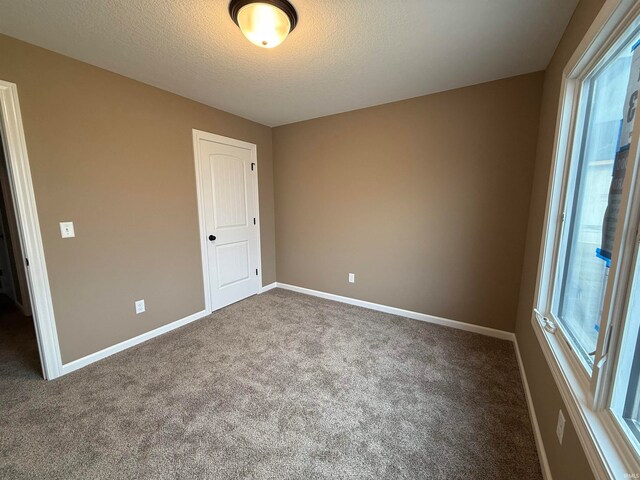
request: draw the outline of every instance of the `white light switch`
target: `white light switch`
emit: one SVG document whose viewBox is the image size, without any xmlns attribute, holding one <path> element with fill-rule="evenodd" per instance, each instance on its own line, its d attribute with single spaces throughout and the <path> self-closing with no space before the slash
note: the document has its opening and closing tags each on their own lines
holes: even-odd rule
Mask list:
<svg viewBox="0 0 640 480">
<path fill-rule="evenodd" d="M 135 302 L 135 308 L 136 314 L 140 314 L 144 312 L 145 312 L 145 302 L 144 300 L 140 300 Z"/>
<path fill-rule="evenodd" d="M 62 238 L 70 238 L 75 237 L 74 227 L 73 222 L 60 222 L 60 229 Z"/>
<path fill-rule="evenodd" d="M 349 273 L 348 278 L 349 283 L 355 283 L 355 274 L 353 273 Z"/>
</svg>

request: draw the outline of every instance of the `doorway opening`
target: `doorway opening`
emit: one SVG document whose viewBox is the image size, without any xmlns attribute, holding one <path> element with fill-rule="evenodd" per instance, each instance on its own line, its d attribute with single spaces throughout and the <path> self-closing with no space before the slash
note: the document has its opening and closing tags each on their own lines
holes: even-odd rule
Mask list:
<svg viewBox="0 0 640 480">
<path fill-rule="evenodd" d="M 37 341 L 31 311 L 31 307 L 27 283 L 27 274 L 18 231 L 18 226 L 10 184 L 4 145 L 0 145 L 0 369 L 27 376 L 41 372 Z"/>
<path fill-rule="evenodd" d="M 36 376 L 41 370 L 44 379 L 53 379 L 62 375 L 62 365 L 39 223 L 16 85 L 0 80 L 0 191 L 0 362 L 19 362 L 23 369 L 28 368 Z M 0 373 L 5 365 L 0 363 Z"/>
</svg>

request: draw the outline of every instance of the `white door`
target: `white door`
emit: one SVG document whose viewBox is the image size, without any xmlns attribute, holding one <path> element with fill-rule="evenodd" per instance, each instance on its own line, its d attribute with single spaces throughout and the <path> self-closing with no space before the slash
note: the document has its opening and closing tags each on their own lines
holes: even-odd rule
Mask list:
<svg viewBox="0 0 640 480">
<path fill-rule="evenodd" d="M 261 279 L 258 237 L 259 229 L 257 218 L 257 168 L 254 157 L 255 145 L 246 144 L 248 148 L 243 148 L 244 142 L 229 140 L 230 144 L 210 140 L 224 138 L 208 134 L 209 138 L 201 138 L 208 135 L 200 132 L 198 141 L 199 166 L 205 229 L 207 261 L 212 310 L 216 310 L 250 296 L 258 293 Z"/>
</svg>

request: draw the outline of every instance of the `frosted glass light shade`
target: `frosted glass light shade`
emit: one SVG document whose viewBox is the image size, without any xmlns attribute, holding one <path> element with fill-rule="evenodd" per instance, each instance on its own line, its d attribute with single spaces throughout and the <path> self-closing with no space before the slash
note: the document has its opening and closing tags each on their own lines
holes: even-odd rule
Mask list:
<svg viewBox="0 0 640 480">
<path fill-rule="evenodd" d="M 291 29 L 291 23 L 286 13 L 280 9 L 270 4 L 257 2 L 248 4 L 244 6 L 238 11 L 237 18 L 237 22 L 242 32 L 247 39 L 256 45 L 263 48 L 274 48 L 285 40 Z"/>
</svg>

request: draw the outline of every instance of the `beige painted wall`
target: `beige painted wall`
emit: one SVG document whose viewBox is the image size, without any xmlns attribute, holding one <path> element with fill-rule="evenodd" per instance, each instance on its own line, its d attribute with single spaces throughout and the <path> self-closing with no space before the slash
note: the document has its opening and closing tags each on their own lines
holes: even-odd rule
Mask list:
<svg viewBox="0 0 640 480">
<path fill-rule="evenodd" d="M 559 409 L 566 410 L 532 328 L 531 321 L 538 262 L 545 210 L 559 100 L 562 71 L 603 4 L 605 0 L 581 0 L 546 71 L 542 104 L 535 170 L 529 217 L 516 329 L 516 333 L 542 435 L 554 480 L 587 479 L 593 476 L 573 427 L 567 415 L 563 444 L 559 444 L 555 435 L 555 430 Z"/>
<path fill-rule="evenodd" d="M 18 87 L 64 363 L 203 309 L 191 133 L 193 127 L 258 144 L 264 285 L 276 280 L 276 232 L 278 281 L 308 287 L 491 327 L 512 330 L 521 270 L 525 230 L 527 238 L 516 330 L 554 479 L 590 478 L 590 470 L 571 424 L 567 423 L 563 445 L 558 446 L 554 431 L 561 400 L 529 324 L 562 68 L 604 0 L 582 0 L 545 75 L 535 175 L 533 167 L 543 75 L 538 73 L 276 128 L 273 132 L 276 182 L 277 233 L 274 224 L 271 130 L 266 127 L 48 51 L 0 35 L 0 79 L 17 83 Z M 70 240 L 59 239 L 58 221 L 74 220 L 78 237 Z M 146 298 L 147 314 L 133 315 L 133 300 Z M 357 284 L 346 283 L 349 271 L 357 273 Z M 528 227 L 526 222 L 532 176 L 533 186 Z"/>
<path fill-rule="evenodd" d="M 535 152 L 543 74 L 536 73 L 274 128 L 273 134 L 278 281 L 483 326 L 512 331 L 514 327 Z M 348 272 L 356 273 L 356 284 L 347 283 Z"/>
<path fill-rule="evenodd" d="M 258 144 L 264 285 L 276 281 L 276 232 L 278 281 L 326 291 L 500 329 L 512 330 L 524 253 L 516 331 L 554 479 L 590 478 L 591 473 L 573 428 L 568 421 L 562 446 L 558 445 L 554 432 L 558 410 L 563 404 L 532 331 L 530 319 L 562 69 L 604 0 L 581 0 L 545 76 L 534 174 L 533 167 L 543 75 L 533 74 L 276 128 L 273 132 L 276 180 L 277 232 L 274 228 L 271 130 L 266 127 L 42 49 L 0 35 L 0 79 L 17 83 L 23 116 L 63 358 L 65 363 L 203 309 L 191 131 L 192 127 Z M 58 221 L 74 220 L 78 237 L 70 240 L 59 239 Z M 133 300 L 146 298 L 147 314 L 133 315 Z M 356 272 L 357 283 L 347 284 L 347 272 Z"/>
<path fill-rule="evenodd" d="M 17 83 L 63 360 L 68 362 L 202 310 L 204 306 L 192 137 L 192 127 L 258 144 L 263 283 L 275 282 L 275 252 L 271 129 L 187 99 L 5 36 L 0 36 L 0 80 Z M 61 240 L 58 225 L 59 221 L 74 221 L 77 238 Z M 143 315 L 134 315 L 134 300 L 145 299 L 147 310 Z"/>
</svg>

